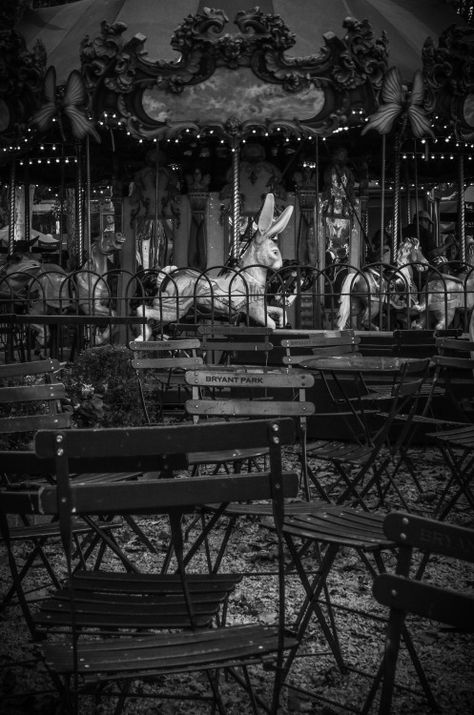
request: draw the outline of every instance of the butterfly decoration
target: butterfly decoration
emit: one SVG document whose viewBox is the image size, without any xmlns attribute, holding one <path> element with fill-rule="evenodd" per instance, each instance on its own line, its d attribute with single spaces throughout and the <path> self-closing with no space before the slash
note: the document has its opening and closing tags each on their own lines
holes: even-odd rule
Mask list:
<svg viewBox="0 0 474 715">
<path fill-rule="evenodd" d="M 433 135 L 428 117 L 423 107 L 423 98 L 424 92 L 422 72 L 418 69 L 414 74 L 412 91 L 408 91 L 402 84 L 398 68 L 392 67 L 387 72 L 384 79 L 381 94 L 383 103 L 379 107 L 375 113 L 370 116 L 368 122 L 361 132 L 362 135 L 371 129 L 375 129 L 379 133 L 383 135 L 390 133 L 396 119 L 401 119 L 401 134 L 409 123 L 415 138 L 420 138 L 426 134 Z"/>
<path fill-rule="evenodd" d="M 44 95 L 46 100 L 42 107 L 32 116 L 31 121 L 42 133 L 50 129 L 55 120 L 58 124 L 62 139 L 66 142 L 65 119 L 69 121 L 71 132 L 74 138 L 80 141 L 89 133 L 99 144 L 101 139 L 92 122 L 87 116 L 85 109 L 87 105 L 87 92 L 81 75 L 78 70 L 73 70 L 69 75 L 63 92 L 57 91 L 56 80 L 56 71 L 54 66 L 49 66 L 44 79 Z"/>
</svg>

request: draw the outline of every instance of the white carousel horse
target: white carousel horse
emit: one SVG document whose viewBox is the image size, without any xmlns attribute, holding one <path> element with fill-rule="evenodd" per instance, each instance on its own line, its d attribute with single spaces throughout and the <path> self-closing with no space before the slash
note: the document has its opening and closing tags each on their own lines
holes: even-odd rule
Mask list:
<svg viewBox="0 0 474 715">
<path fill-rule="evenodd" d="M 379 329 L 373 320 L 378 316 L 383 305 L 387 303 L 387 296 L 390 296 L 389 302 L 396 310 L 412 310 L 418 312 L 423 311 L 423 306 L 418 303 L 418 292 L 413 280 L 413 263 L 421 271 L 427 270 L 429 266 L 428 261 L 422 253 L 418 238 L 408 237 L 400 244 L 397 254 L 396 263 L 397 269 L 389 280 L 383 275 L 383 266 L 369 266 L 365 270 L 355 273 L 349 273 L 342 282 L 337 325 L 339 329 L 343 329 L 348 325 L 353 328 L 372 329 Z M 399 284 L 399 292 L 395 292 L 395 284 Z"/>
<path fill-rule="evenodd" d="M 420 325 L 425 328 L 425 323 L 432 323 L 432 316 L 436 322 L 434 326 L 435 330 L 445 329 L 451 325 L 455 316 L 456 309 L 466 308 L 468 311 L 474 309 L 474 267 L 468 272 L 455 276 L 441 273 L 429 280 L 423 292 L 424 299 L 419 311 L 424 313 Z"/>
<path fill-rule="evenodd" d="M 216 314 L 228 316 L 247 311 L 250 318 L 258 324 L 274 328 L 283 318 L 283 307 L 266 305 L 265 297 L 267 270 L 278 270 L 282 265 L 282 257 L 275 240 L 287 225 L 293 212 L 293 206 L 287 206 L 278 218 L 274 219 L 274 194 L 267 194 L 258 222 L 258 226 L 254 225 L 255 232 L 236 269 L 230 269 L 224 274 L 210 276 L 189 268 L 179 269 L 173 266 L 162 269 L 160 284 L 152 306 L 143 305 L 138 310 L 138 314 L 161 324 L 166 324 L 179 320 L 193 305 Z M 145 324 L 141 340 L 148 340 L 151 334 L 151 327 Z"/>
<path fill-rule="evenodd" d="M 67 283 L 67 272 L 58 264 L 44 263 L 32 253 L 16 252 L 6 258 L 6 262 L 0 267 L 0 301 L 7 306 L 7 311 L 40 316 L 48 314 L 63 313 L 71 303 Z M 46 327 L 32 324 L 31 328 L 40 349 L 47 343 L 47 332 Z"/>
</svg>

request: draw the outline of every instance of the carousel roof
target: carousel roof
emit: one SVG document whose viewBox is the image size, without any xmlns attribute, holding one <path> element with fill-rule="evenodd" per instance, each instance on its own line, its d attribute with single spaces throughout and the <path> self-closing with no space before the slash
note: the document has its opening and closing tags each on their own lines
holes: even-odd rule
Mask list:
<svg viewBox="0 0 474 715">
<path fill-rule="evenodd" d="M 342 36 L 344 19 L 348 16 L 358 20 L 368 20 L 377 38 L 386 32 L 389 48 L 389 63 L 398 66 L 404 79 L 411 81 L 414 71 L 421 67 L 421 48 L 427 37 L 437 38 L 451 24 L 466 24 L 458 14 L 441 0 L 330 0 L 262 0 L 257 4 L 262 12 L 280 15 L 291 32 L 295 33 L 295 44 L 286 54 L 291 57 L 313 55 L 321 50 L 327 32 Z M 175 0 L 161 4 L 153 0 L 81 0 L 69 4 L 27 11 L 17 29 L 24 37 L 30 49 L 38 39 L 45 45 L 49 64 L 55 65 L 59 82 L 64 82 L 71 70 L 80 65 L 79 55 L 81 42 L 87 34 L 92 39 L 99 34 L 101 22 L 126 24 L 128 37 L 138 34 L 146 36 L 145 50 L 148 59 L 175 60 L 180 56 L 170 45 L 171 35 L 187 16 L 195 14 L 211 3 L 200 0 Z M 223 10 L 232 24 L 239 10 L 251 8 L 240 0 L 219 0 L 214 6 Z M 230 24 L 225 27 L 225 33 L 233 31 Z"/>
</svg>

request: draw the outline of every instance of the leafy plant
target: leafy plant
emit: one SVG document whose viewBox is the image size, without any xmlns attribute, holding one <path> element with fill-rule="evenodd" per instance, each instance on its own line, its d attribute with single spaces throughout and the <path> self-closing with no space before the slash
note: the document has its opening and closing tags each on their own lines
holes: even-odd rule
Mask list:
<svg viewBox="0 0 474 715">
<path fill-rule="evenodd" d="M 65 385 L 72 411 L 74 426 L 79 427 L 94 427 L 135 426 L 144 424 L 136 377 L 130 363 L 131 352 L 127 347 L 107 345 L 88 349 L 83 352 L 75 362 L 66 366 L 60 376 Z"/>
</svg>

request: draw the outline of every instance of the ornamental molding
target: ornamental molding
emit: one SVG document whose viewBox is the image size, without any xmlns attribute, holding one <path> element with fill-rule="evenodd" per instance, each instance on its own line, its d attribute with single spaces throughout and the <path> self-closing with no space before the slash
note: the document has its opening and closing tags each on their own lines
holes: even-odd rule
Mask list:
<svg viewBox="0 0 474 715">
<path fill-rule="evenodd" d="M 295 43 L 295 37 L 280 16 L 265 13 L 258 9 L 238 12 L 232 25 L 223 10 L 205 8 L 196 15 L 189 15 L 171 36 L 171 47 L 181 55 L 174 61 L 150 60 L 145 46 L 147 38 L 140 34 L 126 38 L 127 25 L 102 23 L 100 35 L 94 38 L 86 37 L 81 44 L 81 61 L 84 78 L 92 98 L 95 117 L 113 116 L 135 136 L 147 138 L 177 135 L 185 129 L 199 131 L 203 124 L 200 118 L 192 115 L 193 103 L 189 100 L 189 116 L 176 118 L 164 115 L 150 116 L 149 106 L 159 104 L 176 106 L 201 85 L 221 82 L 224 86 L 228 71 L 236 72 L 235 79 L 243 78 L 247 84 L 254 81 L 262 96 L 274 93 L 281 105 L 287 96 L 290 108 L 303 96 L 308 100 L 310 93 L 319 98 L 314 115 L 301 117 L 290 115 L 263 120 L 261 116 L 251 121 L 251 117 L 218 117 L 215 122 L 205 121 L 227 138 L 246 135 L 251 126 L 271 129 L 278 118 L 283 130 L 301 135 L 308 133 L 327 134 L 356 120 L 352 110 L 372 111 L 387 67 L 388 43 L 385 34 L 376 39 L 369 23 L 348 18 L 343 23 L 343 38 L 327 32 L 323 37 L 324 45 L 317 54 L 301 57 L 285 56 Z"/>
</svg>

